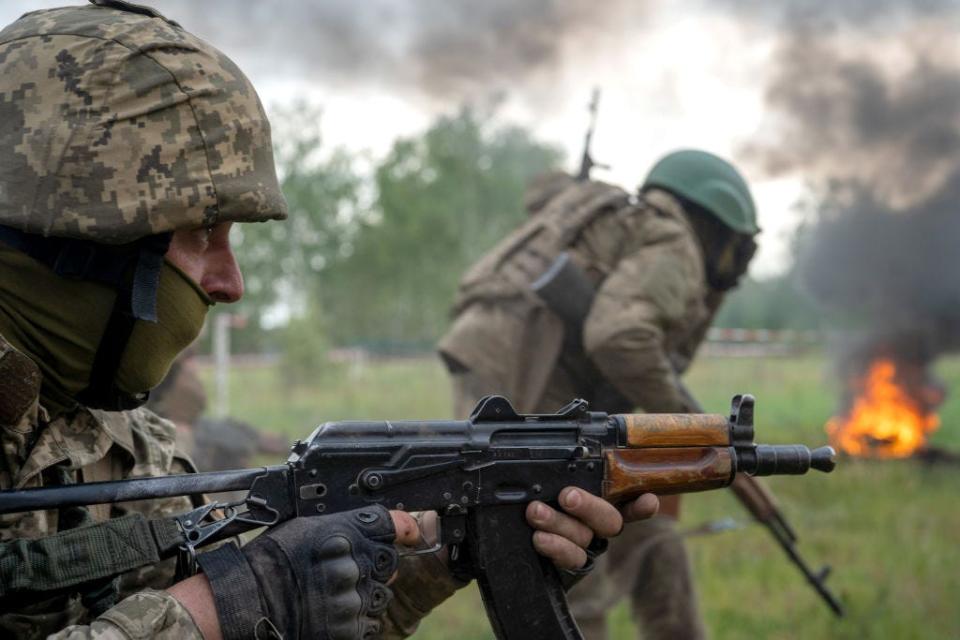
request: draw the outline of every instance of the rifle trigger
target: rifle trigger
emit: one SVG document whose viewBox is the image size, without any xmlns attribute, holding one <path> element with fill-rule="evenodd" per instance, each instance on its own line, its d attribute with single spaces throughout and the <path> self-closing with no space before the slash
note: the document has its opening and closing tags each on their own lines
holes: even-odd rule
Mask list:
<svg viewBox="0 0 960 640">
<path fill-rule="evenodd" d="M 449 544 L 453 550 L 466 538 L 466 510 L 458 505 L 451 505 L 445 509 L 442 514 L 438 514 L 436 536 L 434 544 L 426 548 L 409 550 L 400 552 L 400 557 L 425 555 L 435 553 Z"/>
</svg>

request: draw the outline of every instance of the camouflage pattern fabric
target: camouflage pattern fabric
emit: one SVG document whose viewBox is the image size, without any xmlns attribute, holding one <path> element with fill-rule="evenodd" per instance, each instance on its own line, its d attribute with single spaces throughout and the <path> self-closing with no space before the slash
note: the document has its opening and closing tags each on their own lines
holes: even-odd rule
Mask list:
<svg viewBox="0 0 960 640">
<path fill-rule="evenodd" d="M 576 184 L 576 179 L 562 171 L 552 171 L 534 177 L 528 184 L 524 194 L 524 208 L 531 217 L 544 209 L 547 204 L 563 191 Z"/>
<path fill-rule="evenodd" d="M 104 640 L 153 638 L 159 640 L 203 640 L 190 615 L 177 601 L 164 593 L 150 590 L 146 590 L 131 596 L 87 626 L 72 626 L 50 636 L 50 640 Z"/>
<path fill-rule="evenodd" d="M 464 418 L 482 396 L 492 393 L 507 395 L 521 412 L 553 412 L 576 397 L 588 399 L 596 410 L 623 411 L 634 407 L 650 412 L 680 412 L 688 410 L 675 384 L 675 367 L 687 368 L 722 298 L 708 291 L 701 248 L 678 200 L 665 191 L 652 189 L 635 202 L 615 187 L 595 182 L 573 182 L 531 213 L 531 220 L 504 240 L 470 270 L 461 283 L 453 324 L 438 346 L 445 361 L 455 363 L 452 374 L 456 414 Z M 606 636 L 605 611 L 618 600 L 628 595 L 646 640 L 704 637 L 683 543 L 666 518 L 629 525 L 600 560 L 596 569 L 570 592 L 571 606 L 588 640 L 600 640 Z M 529 291 L 529 286 L 563 250 L 597 284 L 597 295 L 580 336 L 564 336 L 564 325 Z M 555 176 L 545 184 L 564 184 Z"/>
<path fill-rule="evenodd" d="M 45 486 L 52 470 L 63 466 L 75 481 L 93 481 L 193 471 L 192 463 L 175 452 L 173 425 L 144 409 L 119 414 L 82 409 L 51 421 L 39 403 L 40 374 L 35 364 L 0 337 L 0 489 Z M 135 571 L 121 576 L 120 597 L 141 592 L 117 604 L 91 627 L 65 627 L 93 623 L 78 594 L 64 594 L 5 605 L 0 615 L 0 637 L 41 639 L 61 630 L 66 638 L 111 637 L 161 637 L 166 633 L 190 640 L 201 636 L 186 611 L 170 596 L 161 592 L 142 592 L 147 587 L 161 589 L 172 585 L 174 568 L 171 560 Z M 38 538 L 58 531 L 58 511 L 0 515 L 0 542 L 20 538 Z M 185 497 L 90 507 L 90 513 L 95 521 L 139 511 L 149 518 L 167 516 L 191 509 L 191 502 Z"/>
<path fill-rule="evenodd" d="M 255 90 L 234 63 L 213 47 L 162 18 L 97 5 L 32 12 L 0 31 L 0 223 L 33 234 L 84 238 L 117 245 L 156 233 L 229 221 L 261 221 L 286 217 L 286 204 L 277 183 L 268 122 Z"/>
<path fill-rule="evenodd" d="M 651 412 L 685 411 L 684 400 L 675 387 L 671 353 L 693 354 L 711 318 L 702 254 L 697 239 L 684 216 L 680 203 L 665 191 L 652 190 L 638 203 L 629 202 L 626 193 L 603 183 L 577 183 L 561 193 L 526 224 L 505 239 L 468 272 L 461 284 L 453 324 L 437 347 L 446 359 L 497 382 L 497 391 L 509 397 L 520 411 L 529 412 L 540 405 L 561 368 L 572 380 L 570 390 L 589 400 L 594 398 L 598 381 L 609 381 L 630 405 Z M 529 290 L 530 283 L 538 277 L 563 250 L 598 284 L 598 291 L 590 313 L 574 349 L 564 343 L 563 326 Z M 571 214 L 579 206 L 588 210 Z M 589 211 L 599 201 L 599 211 Z"/>
</svg>

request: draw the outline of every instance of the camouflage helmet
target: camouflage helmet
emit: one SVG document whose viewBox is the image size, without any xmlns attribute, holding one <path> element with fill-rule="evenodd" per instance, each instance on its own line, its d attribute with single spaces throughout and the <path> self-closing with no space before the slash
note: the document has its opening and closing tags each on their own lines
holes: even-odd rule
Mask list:
<svg viewBox="0 0 960 640">
<path fill-rule="evenodd" d="M 701 206 L 729 228 L 740 234 L 754 235 L 760 231 L 757 225 L 755 205 L 746 181 L 731 163 L 713 154 L 698 150 L 679 150 L 666 155 L 657 162 L 647 176 L 641 188 L 661 187 Z"/>
<path fill-rule="evenodd" d="M 269 124 L 254 88 L 234 63 L 218 50 L 147 8 L 115 0 L 91 0 L 96 6 L 71 7 L 29 13 L 0 31 L 0 224 L 30 234 L 82 239 L 105 244 L 123 244 L 152 235 L 228 221 L 260 221 L 286 218 L 286 205 L 276 178 Z"/>
</svg>

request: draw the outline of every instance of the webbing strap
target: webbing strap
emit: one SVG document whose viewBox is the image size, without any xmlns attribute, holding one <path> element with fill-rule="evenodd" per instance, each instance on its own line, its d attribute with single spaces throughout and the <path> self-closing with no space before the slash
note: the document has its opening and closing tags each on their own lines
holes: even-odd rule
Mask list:
<svg viewBox="0 0 960 640">
<path fill-rule="evenodd" d="M 228 543 L 212 551 L 200 554 L 197 560 L 210 583 L 222 635 L 225 640 L 240 640 L 257 637 L 256 630 L 261 620 L 267 617 L 259 597 L 260 587 L 257 578 L 245 557 L 236 545 Z"/>
<path fill-rule="evenodd" d="M 0 543 L 0 598 L 22 592 L 52 591 L 72 587 L 155 563 L 171 554 L 182 542 L 178 526 L 173 519 L 148 520 L 141 514 L 129 514 L 120 518 L 64 531 L 51 536 L 35 539 L 21 539 Z"/>
</svg>

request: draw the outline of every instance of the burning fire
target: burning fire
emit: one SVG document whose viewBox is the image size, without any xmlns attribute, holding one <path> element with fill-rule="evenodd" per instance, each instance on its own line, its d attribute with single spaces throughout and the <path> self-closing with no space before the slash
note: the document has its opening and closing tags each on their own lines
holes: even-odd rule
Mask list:
<svg viewBox="0 0 960 640">
<path fill-rule="evenodd" d="M 851 455 L 868 456 L 885 458 L 909 456 L 924 444 L 928 435 L 940 425 L 939 417 L 929 408 L 938 405 L 933 396 L 938 393 L 938 389 L 925 387 L 921 390 L 924 397 L 913 395 L 899 382 L 897 366 L 892 359 L 881 358 L 872 362 L 866 375 L 857 382 L 857 394 L 845 416 L 830 418 L 825 427 L 833 446 Z"/>
</svg>

